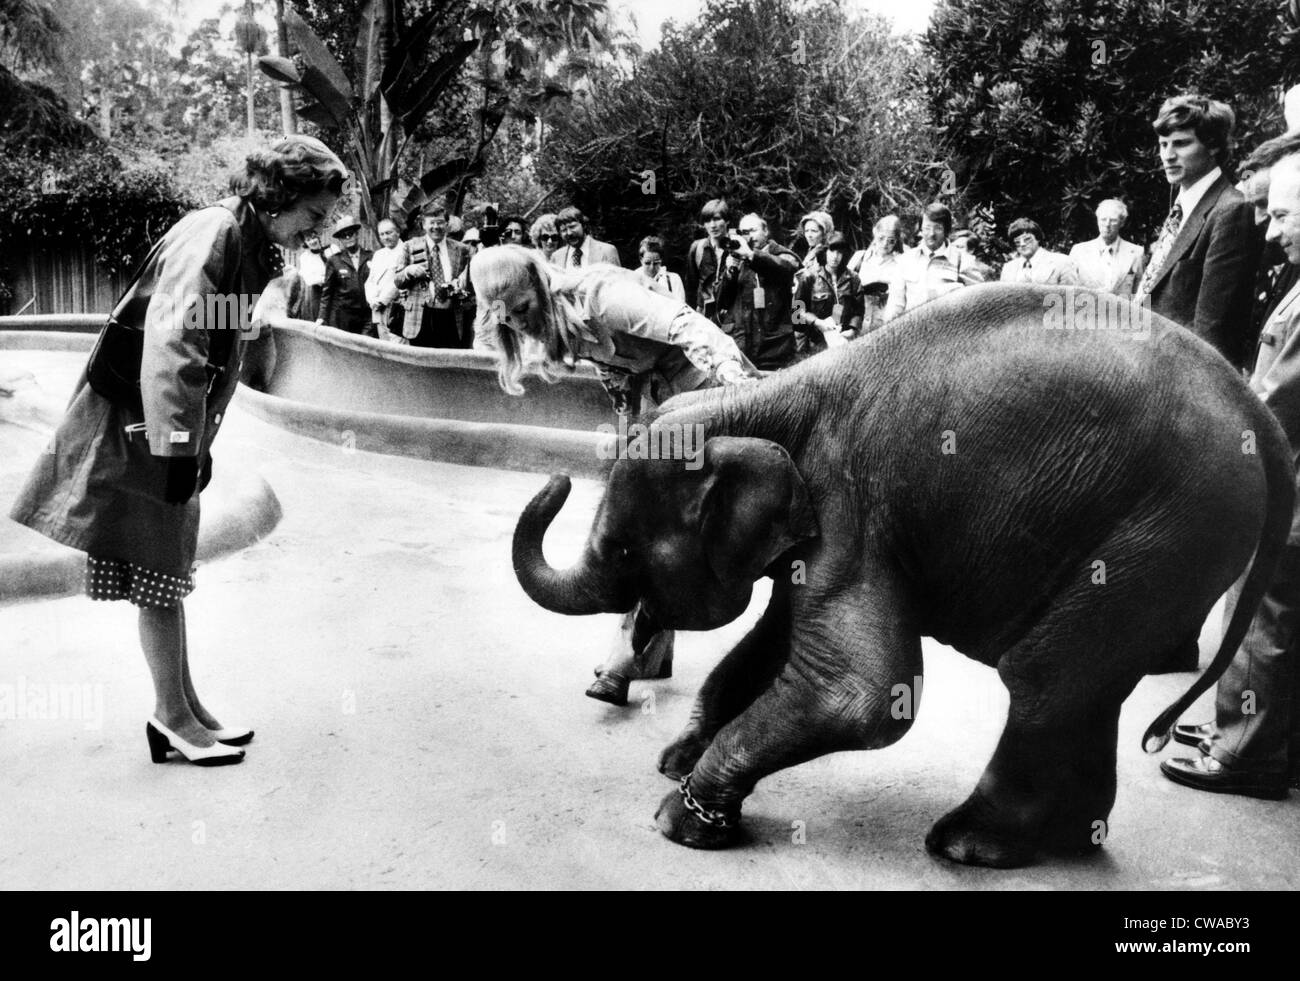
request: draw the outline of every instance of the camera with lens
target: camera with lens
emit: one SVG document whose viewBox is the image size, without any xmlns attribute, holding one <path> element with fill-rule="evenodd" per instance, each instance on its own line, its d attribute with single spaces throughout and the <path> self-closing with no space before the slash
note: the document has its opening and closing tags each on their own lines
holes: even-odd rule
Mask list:
<svg viewBox="0 0 1300 981">
<path fill-rule="evenodd" d="M 726 250 L 732 252 L 738 251 L 742 245 L 741 241 L 735 230 L 729 230 L 721 243 L 722 247 Z"/>
<path fill-rule="evenodd" d="M 436 301 L 441 304 L 450 302 L 452 295 L 452 286 L 449 284 L 441 284 L 436 287 L 434 292 Z"/>
</svg>

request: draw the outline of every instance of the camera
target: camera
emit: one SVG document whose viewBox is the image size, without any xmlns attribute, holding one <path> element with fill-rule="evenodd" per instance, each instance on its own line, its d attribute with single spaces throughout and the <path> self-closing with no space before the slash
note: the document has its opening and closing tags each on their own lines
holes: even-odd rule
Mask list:
<svg viewBox="0 0 1300 981">
<path fill-rule="evenodd" d="M 436 287 L 434 292 L 436 301 L 441 304 L 450 302 L 452 295 L 452 286 L 449 284 L 441 284 Z"/>
<path fill-rule="evenodd" d="M 722 247 L 726 250 L 731 252 L 738 251 L 741 247 L 741 241 L 734 230 L 729 230 L 721 243 Z"/>
</svg>

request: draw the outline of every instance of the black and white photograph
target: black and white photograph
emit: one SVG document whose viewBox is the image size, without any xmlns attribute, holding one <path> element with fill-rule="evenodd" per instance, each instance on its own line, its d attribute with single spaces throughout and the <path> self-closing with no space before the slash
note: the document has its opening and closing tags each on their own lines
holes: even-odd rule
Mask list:
<svg viewBox="0 0 1300 981">
<path fill-rule="evenodd" d="M 22 945 L 146 962 L 173 930 L 114 910 L 111 896 L 208 894 L 214 912 L 282 893 L 485 892 L 955 893 L 972 918 L 998 897 L 1086 892 L 1105 904 L 1074 931 L 1113 963 L 1143 952 L 1250 959 L 1271 945 L 1232 897 L 1296 891 L 1300 876 L 1300 0 L 0 0 L 0 792 L 0 883 L 7 892 L 63 894 Z"/>
</svg>

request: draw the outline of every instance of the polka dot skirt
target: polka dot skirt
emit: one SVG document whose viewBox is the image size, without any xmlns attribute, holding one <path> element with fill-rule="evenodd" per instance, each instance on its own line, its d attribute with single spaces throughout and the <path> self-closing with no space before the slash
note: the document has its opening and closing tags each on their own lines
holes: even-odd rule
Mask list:
<svg viewBox="0 0 1300 981">
<path fill-rule="evenodd" d="M 89 556 L 86 573 L 86 593 L 92 600 L 128 600 L 137 607 L 154 608 L 170 608 L 175 606 L 194 589 L 193 575 L 179 577 L 146 568 L 126 561 Z"/>
</svg>

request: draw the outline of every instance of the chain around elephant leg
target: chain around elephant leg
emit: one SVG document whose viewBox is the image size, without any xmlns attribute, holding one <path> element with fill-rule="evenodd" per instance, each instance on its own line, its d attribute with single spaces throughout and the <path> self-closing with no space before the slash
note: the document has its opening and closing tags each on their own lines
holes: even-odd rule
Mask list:
<svg viewBox="0 0 1300 981">
<path fill-rule="evenodd" d="M 656 825 L 674 842 L 697 848 L 723 848 L 740 841 L 739 815 L 742 802 L 759 780 L 775 772 L 831 752 L 880 746 L 895 741 L 911 724 L 911 719 L 896 719 L 888 710 L 892 678 L 882 681 L 859 679 L 851 696 L 842 697 L 844 689 L 827 693 L 808 683 L 807 666 L 794 666 L 795 653 L 786 667 L 743 713 L 719 730 L 689 776 L 689 782 L 664 798 L 656 815 Z M 722 818 L 710 821 L 704 814 Z"/>
</svg>

